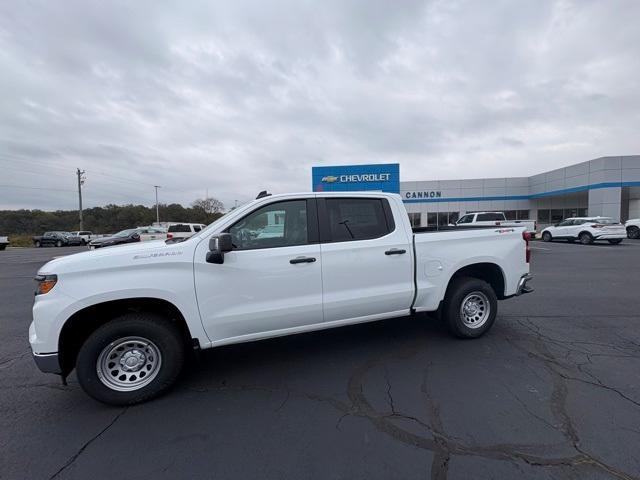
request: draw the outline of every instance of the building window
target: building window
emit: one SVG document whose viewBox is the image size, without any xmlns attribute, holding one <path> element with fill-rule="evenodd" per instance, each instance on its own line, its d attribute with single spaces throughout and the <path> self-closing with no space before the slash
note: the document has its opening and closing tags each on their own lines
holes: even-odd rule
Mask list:
<svg viewBox="0 0 640 480">
<path fill-rule="evenodd" d="M 557 223 L 561 222 L 564 218 L 564 211 L 561 209 L 552 209 L 550 212 L 550 219 L 551 223 Z"/>
<path fill-rule="evenodd" d="M 578 208 L 578 216 L 581 217 L 587 217 L 588 215 L 588 209 L 586 208 Z"/>
<path fill-rule="evenodd" d="M 543 224 L 550 223 L 550 212 L 547 208 L 542 210 L 538 210 L 538 222 Z"/>
<path fill-rule="evenodd" d="M 507 210 L 509 211 L 504 211 L 505 217 L 508 220 L 516 220 L 517 218 L 517 211 L 513 210 Z"/>
<path fill-rule="evenodd" d="M 421 225 L 421 214 L 419 213 L 408 213 L 411 226 L 414 227 L 420 227 Z"/>
<path fill-rule="evenodd" d="M 427 226 L 436 226 L 437 224 L 437 213 L 433 212 L 429 212 L 428 214 L 427 212 Z"/>
<path fill-rule="evenodd" d="M 529 220 L 530 218 L 530 211 L 528 210 L 517 210 L 517 220 Z"/>
</svg>

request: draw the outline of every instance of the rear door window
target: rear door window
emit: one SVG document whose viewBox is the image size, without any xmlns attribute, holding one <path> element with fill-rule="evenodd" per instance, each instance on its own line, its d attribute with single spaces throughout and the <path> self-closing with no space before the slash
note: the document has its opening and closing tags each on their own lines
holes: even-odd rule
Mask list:
<svg viewBox="0 0 640 480">
<path fill-rule="evenodd" d="M 326 198 L 326 212 L 329 241 L 338 242 L 379 238 L 394 230 L 393 220 L 390 216 L 390 211 L 387 200 L 368 198 Z"/>
</svg>

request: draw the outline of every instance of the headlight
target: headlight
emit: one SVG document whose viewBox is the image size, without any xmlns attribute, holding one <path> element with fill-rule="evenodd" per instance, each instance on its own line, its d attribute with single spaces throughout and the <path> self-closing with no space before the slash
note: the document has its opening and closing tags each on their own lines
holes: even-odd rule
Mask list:
<svg viewBox="0 0 640 480">
<path fill-rule="evenodd" d="M 36 284 L 36 288 L 35 295 L 39 295 L 47 293 L 53 289 L 57 282 L 57 275 L 53 274 L 47 275 L 37 275 L 35 278 Z"/>
</svg>

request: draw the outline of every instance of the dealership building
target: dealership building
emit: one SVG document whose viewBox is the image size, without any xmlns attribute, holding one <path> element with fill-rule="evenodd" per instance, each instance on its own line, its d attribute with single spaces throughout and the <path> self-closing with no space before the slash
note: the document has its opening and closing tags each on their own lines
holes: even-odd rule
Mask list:
<svg viewBox="0 0 640 480">
<path fill-rule="evenodd" d="M 455 222 L 462 214 L 480 211 L 502 211 L 510 219 L 534 219 L 541 226 L 556 223 L 563 219 L 578 216 L 604 216 L 623 221 L 640 217 L 640 155 L 603 157 L 528 177 L 445 180 L 400 181 L 400 164 L 384 164 L 314 167 L 312 173 L 313 191 L 357 191 L 368 190 L 393 192 L 401 195 L 413 226 L 428 226 L 445 225 Z"/>
</svg>

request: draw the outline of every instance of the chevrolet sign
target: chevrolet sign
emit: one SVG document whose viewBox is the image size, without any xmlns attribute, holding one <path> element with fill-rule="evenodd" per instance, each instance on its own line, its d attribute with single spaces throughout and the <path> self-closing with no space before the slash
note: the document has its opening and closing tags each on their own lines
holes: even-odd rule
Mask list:
<svg viewBox="0 0 640 480">
<path fill-rule="evenodd" d="M 375 173 L 373 174 L 356 174 L 340 175 L 339 177 L 333 176 L 326 176 L 322 178 L 322 182 L 331 183 L 337 182 L 344 183 L 351 183 L 374 182 L 385 182 L 390 180 L 391 174 L 387 173 Z"/>
<path fill-rule="evenodd" d="M 400 183 L 399 164 L 360 164 L 356 165 L 313 166 L 312 171 L 312 189 L 317 192 L 364 191 L 380 191 L 396 193 L 400 193 Z"/>
</svg>

